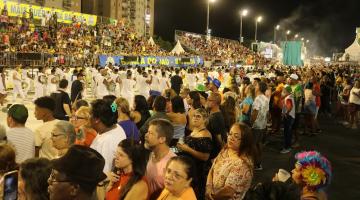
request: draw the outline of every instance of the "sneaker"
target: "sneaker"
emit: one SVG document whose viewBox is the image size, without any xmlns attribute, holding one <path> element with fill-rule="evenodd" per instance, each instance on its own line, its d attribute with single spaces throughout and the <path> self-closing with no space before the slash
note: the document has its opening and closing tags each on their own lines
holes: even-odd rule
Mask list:
<svg viewBox="0 0 360 200">
<path fill-rule="evenodd" d="M 261 164 L 256 166 L 255 166 L 254 170 L 256 171 L 260 171 L 264 169 L 263 168 Z"/>
<path fill-rule="evenodd" d="M 282 154 L 286 154 L 290 152 L 291 152 L 291 148 L 287 148 L 289 149 L 283 149 L 279 152 Z"/>
</svg>

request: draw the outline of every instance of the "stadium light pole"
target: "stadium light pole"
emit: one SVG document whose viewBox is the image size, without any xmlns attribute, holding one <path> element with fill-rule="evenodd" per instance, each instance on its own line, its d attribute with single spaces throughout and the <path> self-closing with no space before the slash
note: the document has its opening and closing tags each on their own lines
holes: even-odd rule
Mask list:
<svg viewBox="0 0 360 200">
<path fill-rule="evenodd" d="M 295 34 L 294 39 L 295 41 L 299 36 L 299 34 Z"/>
<path fill-rule="evenodd" d="M 291 31 L 289 30 L 287 30 L 286 35 L 286 42 L 288 39 L 288 35 L 290 35 Z"/>
<path fill-rule="evenodd" d="M 262 20 L 263 19 L 262 16 L 260 16 L 256 18 L 255 23 L 255 35 L 254 39 L 257 44 L 257 30 L 258 22 L 259 24 Z"/>
<path fill-rule="evenodd" d="M 207 17 L 206 32 L 207 36 L 209 33 L 209 25 L 210 11 L 210 3 L 213 3 L 217 0 L 207 0 Z"/>
<path fill-rule="evenodd" d="M 276 32 L 280 29 L 280 25 L 278 25 L 274 27 L 274 45 L 276 42 Z"/>
<path fill-rule="evenodd" d="M 242 36 L 242 29 L 243 21 L 243 17 L 246 17 L 248 13 L 248 10 L 246 9 L 242 10 L 240 12 L 240 45 L 243 41 Z"/>
</svg>

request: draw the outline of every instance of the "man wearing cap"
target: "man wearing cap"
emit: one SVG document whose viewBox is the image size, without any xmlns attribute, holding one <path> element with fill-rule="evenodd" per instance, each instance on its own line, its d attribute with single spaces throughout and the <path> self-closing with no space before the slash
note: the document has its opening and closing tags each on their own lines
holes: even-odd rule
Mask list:
<svg viewBox="0 0 360 200">
<path fill-rule="evenodd" d="M 299 124 L 300 117 L 302 109 L 303 87 L 298 82 L 299 78 L 297 74 L 291 74 L 290 77 L 289 83 L 291 87 L 293 96 L 294 96 L 295 106 L 295 118 L 293 126 L 293 133 L 295 137 L 294 143 L 292 147 L 297 148 L 295 147 L 299 147 L 299 134 L 297 130 L 297 128 Z"/>
<path fill-rule="evenodd" d="M 41 120 L 45 123 L 39 127 L 35 131 L 35 157 L 41 157 L 46 158 L 50 160 L 56 158 L 58 154 L 58 152 L 53 146 L 51 138 L 51 132 L 56 124 L 59 120 L 55 119 L 53 115 L 55 108 L 55 102 L 52 98 L 48 96 L 44 96 L 39 98 L 35 100 L 35 109 L 34 113 L 37 120 Z"/>
<path fill-rule="evenodd" d="M 209 85 L 209 90 L 212 92 L 217 93 L 219 92 L 218 88 L 219 89 L 221 85 L 221 82 L 217 79 L 215 79 L 211 81 Z"/>
<path fill-rule="evenodd" d="M 21 163 L 27 159 L 35 157 L 35 144 L 34 133 L 28 128 L 24 126 L 26 122 L 28 117 L 28 111 L 26 107 L 22 104 L 16 104 L 11 106 L 8 110 L 7 115 L 7 124 L 10 129 L 6 133 L 8 141 L 15 147 L 16 155 L 16 162 Z"/>
<path fill-rule="evenodd" d="M 96 199 L 94 192 L 98 183 L 106 179 L 106 175 L 102 172 L 105 164 L 104 158 L 96 151 L 88 147 L 77 145 L 73 145 L 64 156 L 58 159 L 52 160 L 53 169 L 51 174 L 48 180 L 48 191 L 50 196 L 50 200 L 69 200 L 73 199 L 80 200 L 85 200 Z"/>
</svg>

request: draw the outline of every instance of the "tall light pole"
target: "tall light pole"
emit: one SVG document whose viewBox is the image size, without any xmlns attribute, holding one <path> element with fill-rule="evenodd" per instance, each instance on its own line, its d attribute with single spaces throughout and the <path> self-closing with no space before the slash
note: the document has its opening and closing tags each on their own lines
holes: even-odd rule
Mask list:
<svg viewBox="0 0 360 200">
<path fill-rule="evenodd" d="M 260 16 L 256 18 L 255 23 L 255 35 L 254 39 L 257 44 L 257 30 L 258 22 L 259 24 L 262 20 L 262 16 Z"/>
<path fill-rule="evenodd" d="M 207 36 L 209 33 L 209 21 L 210 15 L 209 17 L 210 13 L 210 3 L 213 3 L 217 0 L 207 0 L 207 17 L 206 32 Z"/>
<path fill-rule="evenodd" d="M 276 42 L 276 32 L 280 29 L 280 25 L 278 25 L 274 27 L 274 45 Z"/>
<path fill-rule="evenodd" d="M 246 9 L 242 10 L 241 9 L 240 16 L 240 45 L 243 41 L 242 34 L 242 26 L 243 22 L 242 24 L 243 17 L 247 16 L 248 12 L 248 10 Z"/>
<path fill-rule="evenodd" d="M 294 39 L 296 40 L 299 36 L 299 34 L 295 34 Z"/>
<path fill-rule="evenodd" d="M 288 40 L 288 36 L 291 32 L 289 29 L 286 33 L 286 42 Z"/>
</svg>

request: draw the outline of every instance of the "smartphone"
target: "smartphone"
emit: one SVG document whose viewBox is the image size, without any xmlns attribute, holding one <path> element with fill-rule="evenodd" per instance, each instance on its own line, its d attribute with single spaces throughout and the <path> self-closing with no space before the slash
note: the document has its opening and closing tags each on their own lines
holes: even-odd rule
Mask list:
<svg viewBox="0 0 360 200">
<path fill-rule="evenodd" d="M 4 181 L 3 196 L 3 200 L 16 200 L 18 196 L 18 170 L 14 170 L 16 171 L 7 172 L 9 173 L 4 174 L 3 181 Z"/>
</svg>

